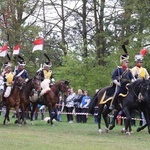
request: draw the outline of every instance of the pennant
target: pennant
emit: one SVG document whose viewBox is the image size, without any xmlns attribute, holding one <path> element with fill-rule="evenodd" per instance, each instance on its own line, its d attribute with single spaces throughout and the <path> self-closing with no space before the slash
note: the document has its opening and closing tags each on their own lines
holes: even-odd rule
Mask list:
<svg viewBox="0 0 150 150">
<path fill-rule="evenodd" d="M 13 55 L 19 55 L 20 51 L 20 49 L 21 45 L 19 44 L 15 46 L 14 45 L 13 51 Z"/>
<path fill-rule="evenodd" d="M 40 38 L 35 40 L 34 41 L 33 43 L 34 45 L 32 52 L 39 50 L 43 50 L 44 40 L 43 38 Z"/>
<path fill-rule="evenodd" d="M 7 54 L 8 49 L 8 45 L 7 44 L 3 46 L 0 48 L 0 57 L 5 57 Z"/>
</svg>

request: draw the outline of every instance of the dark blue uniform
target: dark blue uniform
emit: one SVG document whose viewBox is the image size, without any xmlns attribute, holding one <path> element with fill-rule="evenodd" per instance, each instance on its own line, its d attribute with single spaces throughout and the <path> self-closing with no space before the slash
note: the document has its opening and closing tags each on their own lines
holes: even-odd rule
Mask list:
<svg viewBox="0 0 150 150">
<path fill-rule="evenodd" d="M 120 82 L 121 86 L 116 86 L 115 91 L 114 98 L 112 104 L 112 105 L 116 106 L 116 105 L 118 101 L 118 97 L 120 93 L 124 93 L 126 90 L 125 85 L 126 87 L 126 84 L 131 82 L 132 78 L 133 80 L 134 78 L 130 70 L 131 69 L 126 68 L 128 69 L 121 68 L 123 67 L 118 67 L 118 69 L 117 67 L 113 73 L 112 78 L 112 80 L 118 80 L 116 81 Z"/>
</svg>

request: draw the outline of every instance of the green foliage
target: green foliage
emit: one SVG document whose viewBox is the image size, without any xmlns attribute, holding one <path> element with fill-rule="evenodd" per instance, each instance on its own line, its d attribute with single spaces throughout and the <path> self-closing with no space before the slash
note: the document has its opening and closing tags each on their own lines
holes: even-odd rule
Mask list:
<svg viewBox="0 0 150 150">
<path fill-rule="evenodd" d="M 84 90 L 89 90 L 89 91 L 91 95 L 94 94 L 95 90 L 95 89 L 99 88 L 98 89 L 110 84 L 111 80 L 111 70 L 109 64 L 108 64 L 105 66 L 98 66 L 93 58 L 89 58 L 83 59 L 82 60 L 75 55 L 73 54 L 67 54 L 69 55 L 65 57 L 63 62 L 64 62 L 61 67 L 55 68 L 54 73 L 56 75 L 54 75 L 57 80 L 62 79 L 67 79 L 71 80 L 70 85 L 76 90 L 80 88 Z"/>
</svg>

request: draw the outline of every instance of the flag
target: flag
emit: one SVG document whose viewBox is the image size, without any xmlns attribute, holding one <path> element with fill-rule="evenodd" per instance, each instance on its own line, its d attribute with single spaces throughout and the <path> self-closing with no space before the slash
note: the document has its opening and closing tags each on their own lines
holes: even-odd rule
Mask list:
<svg viewBox="0 0 150 150">
<path fill-rule="evenodd" d="M 19 44 L 15 46 L 14 45 L 13 51 L 13 55 L 18 55 L 19 54 L 21 45 Z"/>
<path fill-rule="evenodd" d="M 148 49 L 144 48 L 140 50 L 140 54 L 143 56 L 144 56 L 148 54 Z"/>
<path fill-rule="evenodd" d="M 7 54 L 8 49 L 8 45 L 7 44 L 3 46 L 0 48 L 0 57 L 5 57 Z"/>
<path fill-rule="evenodd" d="M 35 39 L 33 43 L 34 45 L 32 52 L 36 51 L 37 50 L 43 50 L 44 40 L 43 38 L 38 38 L 40 39 Z"/>
</svg>

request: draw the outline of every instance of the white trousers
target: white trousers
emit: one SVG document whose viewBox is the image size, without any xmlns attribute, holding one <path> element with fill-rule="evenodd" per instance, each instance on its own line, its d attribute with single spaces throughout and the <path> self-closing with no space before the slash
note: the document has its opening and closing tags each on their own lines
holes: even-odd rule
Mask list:
<svg viewBox="0 0 150 150">
<path fill-rule="evenodd" d="M 7 87 L 5 93 L 4 92 L 4 97 L 7 97 L 5 98 L 9 97 L 9 96 L 11 92 L 11 87 Z"/>
</svg>

